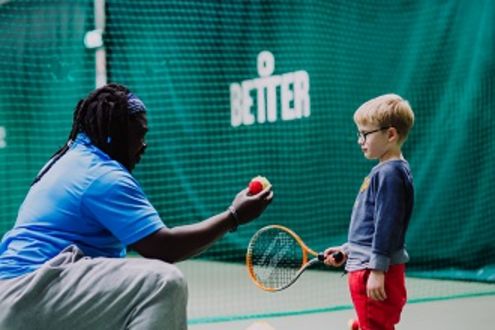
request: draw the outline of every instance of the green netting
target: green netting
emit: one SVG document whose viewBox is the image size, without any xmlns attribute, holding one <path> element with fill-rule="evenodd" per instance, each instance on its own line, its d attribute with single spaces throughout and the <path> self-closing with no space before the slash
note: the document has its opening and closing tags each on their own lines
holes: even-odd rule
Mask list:
<svg viewBox="0 0 495 330">
<path fill-rule="evenodd" d="M 18 209 L 35 175 L 43 164 L 66 139 L 70 130 L 72 111 L 78 100 L 94 87 L 94 55 L 84 49 L 83 36 L 93 26 L 92 7 L 87 1 L 0 1 L 0 202 L 0 233 L 3 234 L 14 223 Z"/>
<path fill-rule="evenodd" d="M 416 124 L 403 150 L 415 177 L 416 204 L 407 239 L 411 260 L 408 274 L 418 276 L 495 282 L 495 222 L 492 218 L 495 188 L 494 154 L 495 4 L 492 0 L 422 1 L 214 1 L 106 0 L 106 43 L 108 80 L 126 84 L 145 101 L 149 110 L 149 150 L 135 173 L 169 227 L 198 221 L 225 209 L 237 191 L 246 185 L 251 177 L 260 174 L 269 177 L 277 196 L 268 211 L 257 221 L 225 237 L 200 257 L 241 263 L 248 240 L 255 230 L 270 223 L 281 223 L 294 229 L 315 250 L 345 241 L 353 200 L 363 177 L 374 164 L 364 159 L 356 143 L 352 113 L 363 102 L 382 93 L 395 92 L 410 100 L 416 115 Z M 84 48 L 84 34 L 94 28 L 93 1 L 53 1 L 0 1 L 0 226 L 0 235 L 9 229 L 31 180 L 44 162 L 66 140 L 76 101 L 94 88 L 95 65 L 94 50 Z M 245 106 L 245 116 L 238 120 L 239 100 L 252 99 L 252 106 Z M 264 90 L 264 104 L 260 104 L 256 88 Z M 266 55 L 261 71 L 257 68 L 260 53 Z"/>
</svg>

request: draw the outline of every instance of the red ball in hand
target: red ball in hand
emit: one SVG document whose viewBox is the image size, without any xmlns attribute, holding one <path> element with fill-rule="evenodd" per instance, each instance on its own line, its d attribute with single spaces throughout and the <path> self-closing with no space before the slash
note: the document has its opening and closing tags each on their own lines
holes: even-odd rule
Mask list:
<svg viewBox="0 0 495 330">
<path fill-rule="evenodd" d="M 249 187 L 249 193 L 253 195 L 257 194 L 263 190 L 263 184 L 258 180 L 252 180 L 249 184 L 248 189 Z"/>
<path fill-rule="evenodd" d="M 266 177 L 260 176 L 255 176 L 250 182 L 248 186 L 249 194 L 253 195 L 257 194 L 263 190 L 264 189 L 271 185 L 267 178 Z"/>
</svg>

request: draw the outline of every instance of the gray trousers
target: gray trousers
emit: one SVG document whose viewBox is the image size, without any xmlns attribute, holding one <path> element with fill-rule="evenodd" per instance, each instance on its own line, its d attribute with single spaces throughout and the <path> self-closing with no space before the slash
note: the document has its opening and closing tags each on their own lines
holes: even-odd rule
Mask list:
<svg viewBox="0 0 495 330">
<path fill-rule="evenodd" d="M 151 329 L 183 330 L 187 328 L 186 306 L 187 302 L 187 285 L 181 272 L 173 265 L 160 261 L 141 258 L 116 259 L 110 258 L 86 258 L 76 246 L 70 246 L 35 272 L 14 279 L 0 280 L 0 330 L 50 329 L 63 330 L 103 329 L 107 330 L 128 329 L 144 330 Z"/>
</svg>

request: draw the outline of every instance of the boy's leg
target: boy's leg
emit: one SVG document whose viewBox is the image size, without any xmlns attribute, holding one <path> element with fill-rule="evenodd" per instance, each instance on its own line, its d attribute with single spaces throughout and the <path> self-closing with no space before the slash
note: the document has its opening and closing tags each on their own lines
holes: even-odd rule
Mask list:
<svg viewBox="0 0 495 330">
<path fill-rule="evenodd" d="M 187 287 L 183 276 L 176 267 L 161 261 L 138 258 L 123 259 L 83 257 L 80 251 L 75 247 L 70 247 L 33 273 L 17 279 L 0 281 L 0 328 L 5 330 L 16 329 L 68 329 L 72 330 L 105 328 L 106 329 L 164 329 L 183 330 L 187 328 L 186 306 L 187 302 Z"/>
<path fill-rule="evenodd" d="M 390 330 L 395 329 L 395 325 L 399 323 L 402 310 L 406 302 L 405 273 L 405 265 L 395 265 L 390 267 L 388 271 L 385 275 L 385 288 L 388 298 L 384 301 L 377 301 L 368 298 L 366 294 L 366 285 L 370 271 L 365 270 L 349 273 L 349 284 L 351 295 L 358 317 L 360 329 L 365 330 Z"/>
<path fill-rule="evenodd" d="M 348 330 L 360 330 L 358 320 L 356 319 L 350 319 L 348 322 Z"/>
</svg>

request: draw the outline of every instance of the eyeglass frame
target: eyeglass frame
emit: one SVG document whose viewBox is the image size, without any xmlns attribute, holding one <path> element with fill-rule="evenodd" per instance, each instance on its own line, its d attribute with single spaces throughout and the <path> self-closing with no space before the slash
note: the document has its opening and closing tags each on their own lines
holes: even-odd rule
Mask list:
<svg viewBox="0 0 495 330">
<path fill-rule="evenodd" d="M 384 130 L 388 129 L 394 126 L 385 126 L 387 127 L 382 127 L 374 130 L 368 131 L 359 131 L 356 133 L 357 135 L 358 140 L 363 139 L 363 143 L 365 143 L 368 135 Z"/>
</svg>

